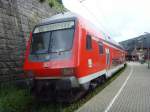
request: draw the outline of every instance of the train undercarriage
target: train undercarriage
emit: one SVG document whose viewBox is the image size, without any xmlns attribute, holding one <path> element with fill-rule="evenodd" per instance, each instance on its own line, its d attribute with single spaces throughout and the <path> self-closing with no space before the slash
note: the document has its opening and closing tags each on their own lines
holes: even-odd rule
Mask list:
<svg viewBox="0 0 150 112">
<path fill-rule="evenodd" d="M 42 80 L 34 80 L 32 87 L 32 91 L 33 95 L 36 99 L 37 100 L 42 101 L 62 102 L 71 103 L 78 100 L 83 97 L 88 93 L 88 91 L 94 90 L 97 86 L 104 83 L 106 79 L 105 75 L 103 75 L 87 83 L 80 85 L 76 87 L 72 87 L 70 82 L 65 81 L 59 81 L 54 79 L 52 80 L 46 80 L 48 79 Z"/>
</svg>

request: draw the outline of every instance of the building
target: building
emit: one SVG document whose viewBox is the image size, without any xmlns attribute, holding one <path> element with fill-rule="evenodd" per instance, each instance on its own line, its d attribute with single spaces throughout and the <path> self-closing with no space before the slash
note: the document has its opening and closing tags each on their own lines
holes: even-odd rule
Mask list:
<svg viewBox="0 0 150 112">
<path fill-rule="evenodd" d="M 127 52 L 127 57 L 126 55 L 127 60 L 134 60 L 132 61 L 136 60 L 134 61 L 145 59 L 149 59 L 150 55 L 150 33 L 145 33 L 145 34 L 138 37 L 137 37 L 127 40 L 120 42 L 120 44 L 124 47 Z"/>
</svg>

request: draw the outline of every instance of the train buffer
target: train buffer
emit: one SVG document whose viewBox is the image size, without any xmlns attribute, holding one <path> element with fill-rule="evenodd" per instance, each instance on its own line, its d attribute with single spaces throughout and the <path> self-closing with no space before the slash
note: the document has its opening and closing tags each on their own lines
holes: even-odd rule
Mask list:
<svg viewBox="0 0 150 112">
<path fill-rule="evenodd" d="M 147 65 L 134 62 L 129 62 L 127 67 L 125 71 L 110 84 L 99 93 L 82 106 L 77 110 L 75 111 L 78 112 L 150 112 L 150 69 L 147 69 Z"/>
</svg>

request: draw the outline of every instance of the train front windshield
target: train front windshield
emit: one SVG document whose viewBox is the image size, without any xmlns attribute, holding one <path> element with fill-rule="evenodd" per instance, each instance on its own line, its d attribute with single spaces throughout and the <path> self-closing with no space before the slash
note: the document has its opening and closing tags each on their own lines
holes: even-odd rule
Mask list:
<svg viewBox="0 0 150 112">
<path fill-rule="evenodd" d="M 74 21 L 68 21 L 68 22 L 52 23 L 54 24 L 45 25 L 36 27 L 33 33 L 31 48 L 31 54 L 35 54 L 48 53 L 63 52 L 66 51 L 71 50 L 73 42 L 74 32 Z"/>
</svg>

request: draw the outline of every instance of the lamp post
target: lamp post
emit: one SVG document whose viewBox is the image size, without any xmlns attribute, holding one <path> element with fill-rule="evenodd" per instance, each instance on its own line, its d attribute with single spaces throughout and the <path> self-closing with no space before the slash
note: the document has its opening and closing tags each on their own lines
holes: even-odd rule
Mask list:
<svg viewBox="0 0 150 112">
<path fill-rule="evenodd" d="M 149 64 L 150 59 L 149 61 L 150 55 L 149 57 L 150 52 L 149 51 L 149 38 L 147 37 L 145 37 L 144 40 L 146 39 L 146 43 L 147 51 L 147 57 L 148 69 L 150 68 L 150 62 Z"/>
<path fill-rule="evenodd" d="M 144 41 L 142 40 L 145 40 L 141 37 L 137 39 L 137 43 L 139 50 L 138 51 L 138 55 L 139 61 L 142 65 L 143 61 L 143 54 L 144 50 L 143 47 L 144 49 L 143 44 L 144 46 Z"/>
<path fill-rule="evenodd" d="M 150 69 L 150 49 L 149 51 L 150 47 L 150 44 L 149 46 L 150 42 L 150 37 L 147 37 L 143 39 L 146 39 L 146 43 L 147 51 L 147 59 L 148 63 L 147 61 L 148 65 L 148 69 Z M 146 32 L 145 32 L 145 34 L 150 34 Z"/>
<path fill-rule="evenodd" d="M 148 53 L 148 69 L 150 69 L 150 51 L 149 48 L 150 50 L 149 43 L 150 43 L 149 40 L 150 36 L 147 41 L 147 45 Z"/>
</svg>

